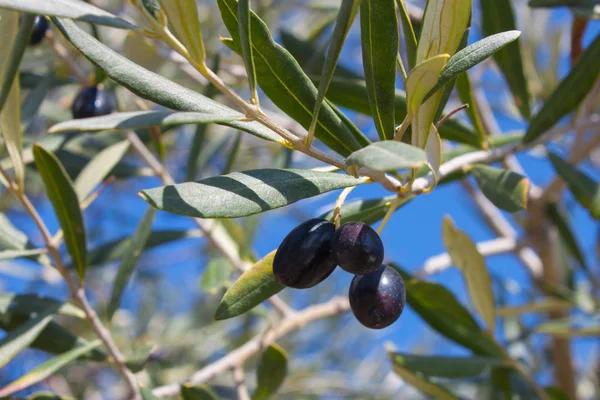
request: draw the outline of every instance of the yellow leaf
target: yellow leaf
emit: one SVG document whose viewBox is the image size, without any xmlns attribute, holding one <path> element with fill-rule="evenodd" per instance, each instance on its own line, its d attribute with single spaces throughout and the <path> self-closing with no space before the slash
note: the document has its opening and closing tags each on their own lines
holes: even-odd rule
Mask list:
<svg viewBox="0 0 600 400">
<path fill-rule="evenodd" d="M 431 124 L 430 127 L 430 131 L 428 136 L 425 150 L 427 154 L 428 160 L 428 165 L 434 174 L 435 181 L 437 182 L 439 171 L 442 161 L 442 146 L 441 139 L 435 125 Z"/>
<path fill-rule="evenodd" d="M 427 6 L 424 17 L 422 31 L 417 49 L 417 55 L 416 60 L 417 64 L 423 61 L 440 54 L 448 54 L 453 55 L 457 49 L 468 24 L 471 12 L 471 0 L 429 0 Z"/>
<path fill-rule="evenodd" d="M 461 271 L 465 279 L 467 287 L 472 303 L 485 322 L 490 332 L 494 332 L 495 324 L 496 310 L 490 276 L 484 258 L 477 248 L 475 244 L 467 234 L 456 228 L 450 218 L 446 216 L 443 222 L 443 242 L 453 262 Z"/>
<path fill-rule="evenodd" d="M 407 104 L 408 114 L 414 114 L 421 105 L 426 95 L 434 88 L 438 81 L 441 72 L 450 57 L 448 54 L 442 54 L 428 59 L 416 65 L 407 78 L 406 83 Z"/>
</svg>

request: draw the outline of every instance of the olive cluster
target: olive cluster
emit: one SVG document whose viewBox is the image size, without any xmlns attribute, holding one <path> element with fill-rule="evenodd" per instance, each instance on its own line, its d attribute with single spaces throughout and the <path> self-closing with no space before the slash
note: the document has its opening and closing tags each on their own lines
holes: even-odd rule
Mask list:
<svg viewBox="0 0 600 400">
<path fill-rule="evenodd" d="M 324 219 L 311 219 L 295 227 L 284 239 L 276 252 L 273 263 L 273 274 L 279 282 L 288 287 L 300 289 L 313 287 L 328 277 L 338 265 L 346 271 L 355 274 L 349 289 L 349 300 L 352 311 L 359 322 L 368 328 L 380 329 L 388 326 L 397 320 L 403 311 L 406 296 L 404 281 L 396 269 L 382 263 L 384 256 L 384 246 L 378 234 L 370 226 L 360 222 L 349 222 L 336 229 L 334 224 Z"/>
</svg>

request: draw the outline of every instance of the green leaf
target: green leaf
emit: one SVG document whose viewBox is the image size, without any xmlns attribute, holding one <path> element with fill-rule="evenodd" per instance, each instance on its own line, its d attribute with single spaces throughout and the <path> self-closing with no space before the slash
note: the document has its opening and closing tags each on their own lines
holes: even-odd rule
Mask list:
<svg viewBox="0 0 600 400">
<path fill-rule="evenodd" d="M 182 400 L 219 400 L 219 398 L 209 386 L 205 385 L 198 385 L 194 386 L 188 383 L 184 383 L 181 388 L 181 392 Z"/>
<path fill-rule="evenodd" d="M 143 400 L 160 400 L 160 398 L 153 395 L 152 390 L 148 388 L 142 388 L 144 387 L 140 388 L 140 392 L 142 399 Z"/>
<path fill-rule="evenodd" d="M 516 30 L 511 30 L 504 32 L 494 34 L 472 44 L 459 51 L 449 59 L 447 63 L 441 72 L 439 79 L 436 85 L 423 100 L 426 100 L 434 93 L 449 82 L 456 78 L 462 73 L 467 71 L 516 40 L 520 37 L 521 32 Z"/>
<path fill-rule="evenodd" d="M 20 87 L 17 72 L 25 47 L 28 42 L 33 21 L 32 17 L 25 18 L 24 23 L 19 30 L 19 18 L 18 13 L 0 8 L 0 18 L 2 22 L 0 26 L 0 35 L 7 44 L 0 47 L 0 77 L 2 84 L 0 95 L 0 130 L 14 169 L 18 186 L 23 191 L 25 171 L 23 161 L 23 151 L 21 123 Z"/>
<path fill-rule="evenodd" d="M 482 330 L 471 315 L 457 300 L 453 294 L 441 285 L 422 281 L 410 275 L 397 266 L 393 265 L 402 275 L 405 281 L 408 304 L 430 327 L 451 340 L 471 350 L 478 355 L 498 357 L 503 357 L 503 349 L 489 336 Z"/>
<path fill-rule="evenodd" d="M 30 249 L 34 247 L 33 245 L 25 233 L 15 227 L 10 221 L 4 214 L 0 213 L 0 248 L 8 250 L 19 250 Z"/>
<path fill-rule="evenodd" d="M 48 92 L 52 87 L 56 79 L 53 71 L 49 71 L 30 91 L 23 101 L 21 107 L 21 122 L 24 126 L 23 130 L 27 130 L 26 126 L 38 112 Z M 23 82 L 21 81 L 21 88 L 23 88 Z"/>
<path fill-rule="evenodd" d="M 464 275 L 471 300 L 474 306 L 485 322 L 490 332 L 494 332 L 495 322 L 496 310 L 490 276 L 486 265 L 485 260 L 470 237 L 462 231 L 458 230 L 449 217 L 445 217 L 443 223 L 443 238 L 444 244 L 453 262 L 461 271 Z"/>
<path fill-rule="evenodd" d="M 83 218 L 76 192 L 71 181 L 64 168 L 56 156 L 37 143 L 33 145 L 33 153 L 36 165 L 44 183 L 49 199 L 52 204 L 55 211 L 61 227 L 64 233 L 64 237 L 67 247 L 80 278 L 83 281 L 87 264 L 86 236 Z"/>
<path fill-rule="evenodd" d="M 70 303 L 64 303 L 51 298 L 34 294 L 26 294 L 0 293 L 0 314 L 5 314 L 10 312 L 13 315 L 24 317 L 29 317 L 32 315 L 41 313 L 49 307 L 53 307 L 54 312 L 60 315 L 76 317 L 76 318 L 85 319 L 85 313 L 78 307 Z"/>
<path fill-rule="evenodd" d="M 287 50 L 275 43 L 265 23 L 251 11 L 251 36 L 258 83 L 266 95 L 283 111 L 302 125 L 305 129 L 309 129 L 317 96 L 317 89 L 303 71 L 298 63 Z M 333 150 L 345 156 L 369 143 L 365 137 L 355 137 L 339 117 L 328 105 L 324 104 L 320 112 L 315 134 L 324 144 Z M 217 0 L 224 22 L 233 39 L 234 48 L 239 54 L 239 36 L 237 16 L 237 0 Z"/>
<path fill-rule="evenodd" d="M 404 43 L 406 47 L 406 50 L 408 62 L 408 70 L 412 70 L 416 64 L 416 56 L 417 42 L 414 30 L 406 7 L 403 0 L 396 0 L 401 20 L 404 37 Z"/>
<path fill-rule="evenodd" d="M 327 95 L 328 99 L 338 105 L 361 113 L 367 115 L 372 115 L 368 100 L 366 84 L 363 80 L 348 78 L 338 78 L 336 75 L 331 81 Z M 476 133 L 458 120 L 454 118 L 450 118 L 440 127 L 440 135 L 445 139 L 474 146 L 479 147 L 480 141 Z M 407 105 L 405 92 L 396 89 L 395 94 L 395 123 L 400 125 L 406 116 Z M 312 77 L 313 81 L 319 83 L 318 78 Z"/>
<path fill-rule="evenodd" d="M 55 311 L 54 307 L 48 307 L 46 310 L 9 333 L 0 340 L 0 368 L 2 368 L 18 354 L 25 349 L 30 346 L 52 319 Z"/>
<path fill-rule="evenodd" d="M 96 340 L 87 344 L 87 345 L 76 347 L 76 348 L 49 360 L 40 365 L 25 375 L 1 389 L 0 390 L 0 397 L 8 396 L 23 389 L 31 386 L 44 380 L 74 360 L 94 349 L 100 345 L 100 341 Z"/>
<path fill-rule="evenodd" d="M 340 224 L 352 221 L 359 221 L 369 225 L 376 223 L 384 217 L 392 203 L 393 203 L 397 196 L 393 195 L 377 199 L 362 200 L 346 203 L 341 207 L 340 212 L 341 217 Z M 332 209 L 329 213 L 323 214 L 320 218 L 331 220 L 334 212 Z M 412 198 L 408 197 L 397 207 L 396 211 L 409 202 Z"/>
<path fill-rule="evenodd" d="M 402 353 L 390 353 L 389 355 L 393 364 L 417 374 L 421 374 L 427 377 L 437 377 L 449 379 L 458 379 L 473 378 L 490 372 L 492 368 L 507 365 L 507 362 L 499 358 L 483 357 L 474 356 L 468 357 L 427 356 Z"/>
<path fill-rule="evenodd" d="M 583 172 L 576 167 L 568 163 L 555 154 L 549 152 L 549 157 L 555 170 L 568 185 L 570 190 L 579 203 L 590 212 L 591 216 L 596 219 L 600 219 L 600 185 Z"/>
<path fill-rule="evenodd" d="M 335 71 L 343 45 L 359 7 L 361 2 L 360 0 L 343 0 L 340 8 L 333 33 L 322 68 L 318 89 L 317 97 L 309 130 L 309 137 L 311 141 L 314 133 L 318 119 L 319 113 L 330 83 Z"/>
<path fill-rule="evenodd" d="M 49 392 L 37 392 L 39 393 L 35 393 L 27 398 L 27 400 L 75 400 L 74 398 L 63 396 Z"/>
<path fill-rule="evenodd" d="M 194 0 L 171 0 L 167 1 L 161 1 L 161 5 L 167 16 L 169 27 L 173 29 L 176 35 L 184 46 L 188 51 L 193 60 L 199 62 L 203 62 L 206 57 L 201 31 L 196 1 Z"/>
<path fill-rule="evenodd" d="M 238 8 L 238 27 L 240 34 L 240 44 L 247 73 L 250 90 L 253 101 L 257 104 L 258 100 L 256 74 L 254 63 L 253 51 L 252 50 L 251 31 L 250 26 L 251 22 L 250 5 L 250 0 L 240 0 Z"/>
<path fill-rule="evenodd" d="M 257 386 L 253 398 L 255 400 L 265 400 L 273 396 L 284 382 L 287 372 L 288 355 L 281 347 L 273 343 L 266 348 L 262 353 L 258 361 L 257 370 Z"/>
<path fill-rule="evenodd" d="M 509 212 L 516 212 L 527 208 L 528 195 L 530 184 L 528 179 L 514 172 L 481 164 L 476 164 L 471 167 L 470 171 L 474 176 L 479 186 L 483 193 L 496 207 Z"/>
<path fill-rule="evenodd" d="M 156 212 L 154 208 L 148 208 L 134 234 L 115 277 L 113 284 L 111 298 L 107 310 L 108 319 L 111 320 L 114 314 L 120 305 L 121 298 L 126 286 L 129 281 L 134 270 L 135 265 L 143 250 L 149 237 Z"/>
<path fill-rule="evenodd" d="M 91 23 L 109 26 L 116 28 L 138 30 L 139 28 L 122 19 L 119 18 L 112 14 L 83 1 L 77 0 L 55 0 L 50 2 L 35 0 L 21 0 L 17 1 L 11 0 L 0 0 L 0 8 L 5 8 L 28 13 L 50 16 L 64 17 L 66 18 L 80 20 Z"/>
<path fill-rule="evenodd" d="M 49 129 L 49 133 L 55 133 L 69 131 L 91 132 L 109 130 L 132 130 L 157 126 L 163 128 L 187 124 L 227 123 L 236 121 L 242 118 L 238 116 L 234 118 L 229 111 L 220 111 L 222 112 L 211 113 L 160 111 L 147 111 L 125 112 L 115 113 L 103 116 L 72 120 L 60 123 L 53 126 Z"/>
<path fill-rule="evenodd" d="M 16 258 L 29 257 L 44 254 L 48 251 L 44 248 L 40 249 L 34 249 L 18 250 L 14 250 L 0 251 L 0 261 L 10 260 Z"/>
<path fill-rule="evenodd" d="M 232 270 L 232 265 L 227 259 L 220 257 L 211 259 L 207 265 L 201 278 L 200 285 L 203 291 L 209 294 L 215 294 L 225 287 L 226 283 L 230 277 Z"/>
<path fill-rule="evenodd" d="M 374 170 L 381 171 L 396 171 L 401 169 L 414 168 L 421 166 L 427 161 L 427 155 L 422 149 L 397 141 L 389 140 L 374 143 L 351 154 L 346 161 L 346 167 L 367 167 Z"/>
<path fill-rule="evenodd" d="M 132 62 L 101 43 L 76 25 L 73 21 L 66 19 L 53 19 L 53 21 L 66 38 L 89 60 L 104 71 L 110 78 L 122 85 L 138 96 L 174 110 L 197 112 L 221 115 L 229 113 L 233 119 L 242 119 L 244 115 L 210 99 L 192 90 L 183 87 L 163 77 L 145 69 Z M 258 122 L 240 122 L 234 121 L 222 124 L 248 132 L 266 140 L 279 141 L 279 136 Z"/>
<path fill-rule="evenodd" d="M 474 127 L 480 139 L 481 147 L 485 146 L 487 141 L 486 132 L 480 116 L 480 112 L 478 104 L 476 101 L 471 85 L 468 73 L 464 72 L 456 77 L 456 86 L 458 95 L 461 103 L 469 105 L 465 110 L 465 111 L 471 123 Z"/>
<path fill-rule="evenodd" d="M 416 388 L 425 394 L 439 400 L 459 400 L 452 393 L 442 386 L 432 382 L 420 374 L 416 374 L 398 363 L 393 363 L 393 368 L 395 373 L 400 376 L 404 382 Z"/>
<path fill-rule="evenodd" d="M 600 66 L 597 60 L 600 59 L 600 34 L 594 40 L 581 55 L 566 77 L 563 78 L 558 86 L 552 93 L 538 112 L 533 118 L 528 128 L 524 139 L 524 143 L 529 143 L 537 139 L 556 124 L 564 117 L 576 109 L 592 89 L 600 74 Z"/>
<path fill-rule="evenodd" d="M 490 148 L 500 147 L 517 144 L 522 141 L 523 135 L 521 134 L 509 134 L 507 135 L 502 135 L 492 136 L 488 138 L 488 144 Z M 458 146 L 444 153 L 443 158 L 445 162 L 453 158 L 472 152 L 480 150 L 480 147 L 474 146 L 462 145 L 464 146 Z"/>
<path fill-rule="evenodd" d="M 272 264 L 276 251 L 272 251 L 248 270 L 242 274 L 234 284 L 227 290 L 216 311 L 214 316 L 215 320 L 222 320 L 232 318 L 242 314 L 250 310 L 262 302 L 284 289 L 284 286 L 277 281 L 272 272 Z"/>
<path fill-rule="evenodd" d="M 83 202 L 86 198 L 101 181 L 108 175 L 124 156 L 129 148 L 130 144 L 129 140 L 123 140 L 107 147 L 96 155 L 85 167 L 78 175 L 74 183 L 75 188 L 79 202 Z"/>
<path fill-rule="evenodd" d="M 286 206 L 302 199 L 312 197 L 329 191 L 358 185 L 364 181 L 344 174 L 304 170 L 256 169 L 207 178 L 196 182 L 189 182 L 144 190 L 139 193 L 151 206 L 171 213 L 202 218 L 231 218 L 247 216 Z"/>
<path fill-rule="evenodd" d="M 153 352 L 154 346 L 146 346 L 135 350 L 126 357 L 125 364 L 134 374 L 144 369 L 149 359 Z"/>
<path fill-rule="evenodd" d="M 530 97 L 528 87 L 528 83 L 524 73 L 524 67 L 521 52 L 518 43 L 514 42 L 494 54 L 494 58 L 497 64 L 505 78 L 512 93 L 516 105 L 522 115 L 525 119 L 529 119 L 531 113 L 530 108 Z M 481 0 L 481 25 L 484 36 L 490 36 L 502 32 L 511 31 L 516 29 L 514 13 L 512 5 L 510 0 Z"/>
<path fill-rule="evenodd" d="M 363 0 L 360 9 L 360 21 L 363 62 L 368 98 L 377 131 L 381 140 L 392 139 L 394 135 L 394 114 L 395 110 L 394 103 L 396 76 L 396 60 L 398 56 L 399 40 L 398 23 L 394 0 Z"/>
</svg>

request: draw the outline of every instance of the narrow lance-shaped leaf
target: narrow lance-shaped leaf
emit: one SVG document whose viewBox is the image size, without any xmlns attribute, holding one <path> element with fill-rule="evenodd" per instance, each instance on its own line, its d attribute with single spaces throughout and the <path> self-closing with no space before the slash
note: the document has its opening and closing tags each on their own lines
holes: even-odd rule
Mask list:
<svg viewBox="0 0 600 400">
<path fill-rule="evenodd" d="M 33 149 L 33 153 L 36 165 L 44 183 L 49 198 L 55 211 L 61 227 L 64 233 L 64 237 L 67 247 L 80 278 L 80 281 L 84 279 L 87 262 L 86 236 L 83 218 L 76 192 L 70 178 L 62 165 L 55 155 L 48 151 L 39 144 L 34 144 Z"/>
<path fill-rule="evenodd" d="M 44 312 L 26 322 L 18 328 L 6 334 L 0 341 L 0 368 L 2 368 L 18 354 L 29 346 L 33 342 L 52 319 L 54 310 L 52 306 Z"/>
<path fill-rule="evenodd" d="M 360 9 L 361 35 L 363 62 L 369 102 L 378 134 L 381 140 L 392 139 L 394 135 L 394 100 L 396 76 L 396 60 L 398 55 L 399 41 L 398 23 L 394 0 L 363 0 Z"/>
<path fill-rule="evenodd" d="M 10 312 L 12 316 L 29 317 L 34 314 L 38 315 L 51 307 L 54 312 L 60 315 L 68 316 L 85 319 L 85 313 L 78 307 L 70 303 L 64 303 L 52 298 L 35 294 L 26 294 L 0 293 L 0 314 L 5 314 Z"/>
<path fill-rule="evenodd" d="M 205 218 L 231 218 L 252 215 L 288 205 L 302 199 L 315 196 L 329 191 L 357 185 L 365 181 L 343 174 L 305 170 L 293 170 L 259 169 L 232 173 L 227 175 L 211 177 L 198 181 L 165 186 L 141 191 L 140 195 L 153 207 L 176 214 Z"/>
<path fill-rule="evenodd" d="M 392 195 L 377 199 L 362 200 L 346 203 L 341 207 L 340 212 L 341 219 L 340 224 L 342 225 L 347 222 L 354 221 L 358 221 L 370 225 L 374 224 L 383 218 L 396 198 L 398 196 Z M 331 211 L 321 216 L 321 218 L 331 220 L 333 217 L 334 210 Z M 396 211 L 409 202 L 411 198 L 407 197 L 396 209 Z"/>
<path fill-rule="evenodd" d="M 20 91 L 18 71 L 18 67 L 25 48 L 28 42 L 33 20 L 32 16 L 25 18 L 24 23 L 19 30 L 19 17 L 17 12 L 0 9 L 0 35 L 6 43 L 0 49 L 0 80 L 2 84 L 0 91 L 0 129 L 16 175 L 18 187 L 23 190 L 25 171 L 22 158 L 23 148 L 22 144 Z"/>
<path fill-rule="evenodd" d="M 512 171 L 496 168 L 480 164 L 476 164 L 470 169 L 484 195 L 497 207 L 506 211 L 514 213 L 523 209 L 527 208 L 527 203 L 529 191 L 530 183 L 528 179 Z"/>
<path fill-rule="evenodd" d="M 264 350 L 259 359 L 257 367 L 257 383 L 256 390 L 253 397 L 254 400 L 264 400 L 272 397 L 283 383 L 287 374 L 287 367 L 288 355 L 281 347 L 273 343 Z"/>
<path fill-rule="evenodd" d="M 349 30 L 358 10 L 358 8 L 362 0 L 342 0 L 332 37 L 328 48 L 319 83 L 317 97 L 314 108 L 312 120 L 308 131 L 307 144 L 311 144 L 318 119 L 319 113 L 329 86 L 331 80 L 334 74 L 341 51 Z"/>
<path fill-rule="evenodd" d="M 460 379 L 477 377 L 486 373 L 490 372 L 492 368 L 503 366 L 508 364 L 504 359 L 498 358 L 474 356 L 468 357 L 426 356 L 413 354 L 397 353 L 390 353 L 389 355 L 394 365 L 407 369 L 415 373 L 421 374 L 427 377 L 437 377 L 449 379 Z"/>
<path fill-rule="evenodd" d="M 448 61 L 441 72 L 439 79 L 436 85 L 424 99 L 425 101 L 434 93 L 449 82 L 456 78 L 462 73 L 467 71 L 471 68 L 478 64 L 516 40 L 521 36 L 521 31 L 513 30 L 495 34 L 482 39 L 470 45 L 459 51 L 453 56 Z"/>
<path fill-rule="evenodd" d="M 475 354 L 496 357 L 503 357 L 503 349 L 486 333 L 480 327 L 469 312 L 459 303 L 454 295 L 443 286 L 438 284 L 422 281 L 410 275 L 395 265 L 391 265 L 401 273 L 405 281 L 408 304 L 430 327 L 451 340 L 463 346 L 472 350 Z"/>
<path fill-rule="evenodd" d="M 238 5 L 238 18 L 240 37 L 240 45 L 247 73 L 251 95 L 251 99 L 254 104 L 258 104 L 256 73 L 255 69 L 250 26 L 251 22 L 250 11 L 250 0 L 239 0 Z"/>
<path fill-rule="evenodd" d="M 600 57 L 600 36 L 599 34 L 578 59 L 567 76 L 563 78 L 557 88 L 555 89 L 539 111 L 533 118 L 528 128 L 524 139 L 524 143 L 530 143 L 542 136 L 545 132 L 578 107 L 592 89 L 600 74 L 600 65 L 597 61 Z"/>
<path fill-rule="evenodd" d="M 228 289 L 220 303 L 214 317 L 217 321 L 235 317 L 244 313 L 250 310 L 262 302 L 284 289 L 284 286 L 278 282 L 273 274 L 272 265 L 276 251 L 272 251 L 248 270 L 242 274 L 234 284 Z"/>
<path fill-rule="evenodd" d="M 396 141 L 382 141 L 374 143 L 366 147 L 351 154 L 346 161 L 346 168 L 356 169 L 362 166 L 370 168 L 379 171 L 396 171 L 401 169 L 414 168 L 421 166 L 427 161 L 426 153 L 420 148 Z"/>
<path fill-rule="evenodd" d="M 456 83 L 457 93 L 461 102 L 462 103 L 468 106 L 465 111 L 480 139 L 481 147 L 485 148 L 487 145 L 486 131 L 483 125 L 480 115 L 479 107 L 476 101 L 471 85 L 468 73 L 464 72 L 456 77 Z"/>
<path fill-rule="evenodd" d="M 107 147 L 96 155 L 85 167 L 78 175 L 74 183 L 75 188 L 79 201 L 83 202 L 85 199 L 93 190 L 119 162 L 129 149 L 130 143 L 127 139 Z"/>
<path fill-rule="evenodd" d="M 181 388 L 181 395 L 183 400 L 219 400 L 219 397 L 215 393 L 209 386 L 205 385 L 192 385 L 188 383 L 184 383 Z"/>
<path fill-rule="evenodd" d="M 197 112 L 220 115 L 227 114 L 234 118 L 244 118 L 243 114 L 218 103 L 192 90 L 185 88 L 130 61 L 98 41 L 76 25 L 73 21 L 66 19 L 53 19 L 53 21 L 66 38 L 86 57 L 93 63 L 103 69 L 108 76 L 137 95 L 161 105 L 176 110 Z M 279 141 L 279 136 L 259 123 L 255 122 L 239 122 L 235 121 L 222 124 L 248 132 L 266 140 Z"/>
<path fill-rule="evenodd" d="M 120 305 L 121 298 L 126 286 L 130 279 L 136 264 L 149 237 L 156 212 L 154 208 L 148 208 L 134 234 L 128 250 L 125 254 L 115 277 L 113 284 L 111 296 L 107 311 L 108 319 L 110 320 Z"/>
<path fill-rule="evenodd" d="M 489 331 L 493 333 L 495 326 L 496 308 L 492 290 L 491 279 L 484 258 L 478 250 L 475 244 L 469 236 L 455 227 L 452 221 L 449 217 L 445 217 L 443 223 L 443 238 L 444 244 L 454 264 L 460 269 L 464 276 L 472 303 L 486 323 Z"/>
<path fill-rule="evenodd" d="M 527 81 L 524 72 L 524 67 L 521 52 L 518 43 L 512 43 L 505 48 L 495 53 L 494 58 L 506 80 L 509 86 L 518 109 L 524 118 L 528 119 L 530 116 L 530 98 Z M 481 10 L 481 25 L 484 36 L 489 36 L 497 33 L 515 30 L 516 26 L 513 7 L 510 0 L 481 0 L 480 4 Z"/>
<path fill-rule="evenodd" d="M 399 363 L 393 363 L 393 371 L 398 375 L 408 384 L 416 388 L 425 394 L 439 400 L 456 400 L 459 399 L 455 396 L 447 389 L 442 386 L 432 382 L 424 377 L 416 374 Z"/>
<path fill-rule="evenodd" d="M 184 46 L 188 51 L 193 60 L 200 62 L 204 62 L 206 55 L 199 22 L 196 0 L 170 0 L 168 1 L 162 1 L 161 5 L 167 16 L 170 27 L 172 27 L 175 33 Z"/>
<path fill-rule="evenodd" d="M 235 117 L 228 113 L 209 113 L 162 111 L 135 111 L 133 112 L 126 112 L 114 113 L 102 116 L 80 119 L 76 119 L 56 124 L 49 129 L 49 133 L 56 133 L 68 131 L 74 131 L 89 132 L 109 130 L 131 130 L 156 126 L 164 128 L 186 124 L 197 124 L 224 123 L 236 121 L 242 119 L 239 117 Z"/>
<path fill-rule="evenodd" d="M 139 28 L 124 20 L 119 18 L 112 14 L 97 7 L 80 0 L 56 0 L 50 1 L 28 0 L 0 0 L 0 8 L 6 8 L 27 13 L 50 16 L 63 17 L 80 20 L 91 23 L 110 26 L 116 28 L 137 30 Z"/>
<path fill-rule="evenodd" d="M 317 89 L 304 73 L 296 60 L 282 47 L 274 41 L 267 26 L 255 13 L 251 12 L 251 36 L 255 64 L 258 82 L 265 94 L 283 111 L 307 129 L 310 125 L 317 96 Z M 348 129 L 340 118 L 327 104 L 323 104 L 319 116 L 315 136 L 331 149 L 345 156 L 370 142 L 363 136 L 356 136 Z M 237 16 L 237 0 L 218 0 L 217 2 L 224 22 L 233 39 L 232 43 L 223 42 L 232 45 L 236 52 L 241 53 L 239 46 L 239 34 Z"/>
<path fill-rule="evenodd" d="M 549 158 L 558 174 L 565 180 L 574 196 L 581 205 L 588 210 L 593 218 L 600 219 L 600 184 L 596 182 L 583 172 L 576 167 L 568 163 L 558 156 L 549 152 Z"/>
<path fill-rule="evenodd" d="M 404 38 L 404 43 L 406 47 L 406 51 L 408 60 L 408 69 L 412 70 L 416 64 L 416 58 L 417 42 L 415 34 L 404 0 L 396 0 L 397 3 L 401 20 L 402 27 Z"/>
<path fill-rule="evenodd" d="M 42 381 L 50 376 L 71 362 L 99 346 L 101 342 L 98 340 L 76 348 L 49 360 L 45 362 L 27 374 L 6 386 L 0 390 L 0 397 L 8 396 Z"/>
<path fill-rule="evenodd" d="M 209 294 L 215 294 L 223 288 L 230 277 L 232 269 L 231 263 L 225 259 L 220 257 L 218 258 L 213 258 L 207 265 L 202 275 L 201 281 L 200 283 L 202 290 Z"/>
</svg>

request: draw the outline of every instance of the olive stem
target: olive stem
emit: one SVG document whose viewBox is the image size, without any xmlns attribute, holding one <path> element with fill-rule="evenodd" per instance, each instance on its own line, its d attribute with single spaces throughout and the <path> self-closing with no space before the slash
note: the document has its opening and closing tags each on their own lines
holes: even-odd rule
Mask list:
<svg viewBox="0 0 600 400">
<path fill-rule="evenodd" d="M 403 203 L 405 199 L 404 198 L 399 196 L 392 203 L 386 213 L 381 223 L 380 224 L 377 229 L 377 233 L 380 234 L 388 223 L 391 216 L 399 206 Z"/>
<path fill-rule="evenodd" d="M 344 189 L 338 197 L 335 204 L 334 209 L 333 216 L 331 222 L 334 223 L 336 229 L 338 229 L 340 225 L 341 215 L 341 208 L 350 192 L 358 186 L 354 186 L 350 187 Z"/>
</svg>

